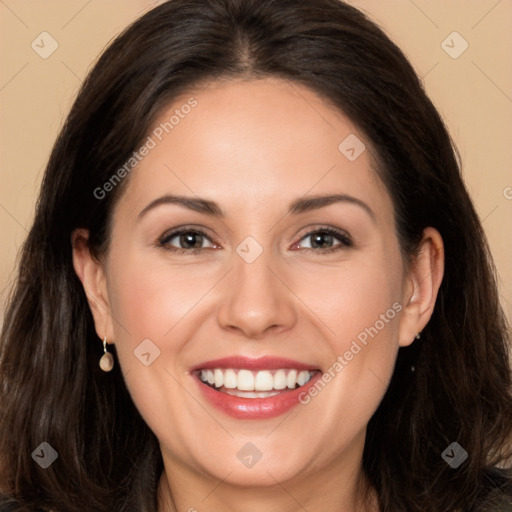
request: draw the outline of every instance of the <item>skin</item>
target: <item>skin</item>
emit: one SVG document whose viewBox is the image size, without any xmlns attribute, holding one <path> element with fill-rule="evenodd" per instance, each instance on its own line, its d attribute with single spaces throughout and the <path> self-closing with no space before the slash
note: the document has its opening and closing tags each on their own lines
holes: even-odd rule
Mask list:
<svg viewBox="0 0 512 512">
<path fill-rule="evenodd" d="M 377 175 L 370 144 L 347 117 L 306 88 L 275 79 L 252 81 L 237 80 L 212 84 L 175 101 L 155 122 L 156 127 L 193 96 L 199 104 L 136 167 L 114 211 L 110 247 L 100 262 L 91 256 L 87 246 L 87 230 L 76 230 L 73 239 L 75 268 L 88 296 L 98 335 L 116 344 L 118 359 L 134 402 L 160 442 L 165 468 L 159 488 L 159 510 L 260 511 L 290 512 L 304 509 L 334 511 L 377 510 L 375 496 L 365 483 L 360 467 L 367 423 L 380 402 L 392 374 L 398 348 L 410 344 L 430 319 L 443 272 L 443 243 L 437 230 L 426 228 L 418 257 L 407 268 L 394 228 L 394 211 L 391 199 Z M 267 355 L 292 358 L 327 371 L 364 329 L 372 326 L 397 302 L 402 308 L 307 405 L 296 406 L 291 413 L 267 420 L 237 420 L 212 407 L 201 395 L 188 369 L 199 362 L 238 354 L 253 357 Z M 138 215 L 153 201 L 167 193 L 214 200 L 225 215 L 221 219 L 174 204 L 163 204 Z M 158 242 L 162 235 L 185 224 L 207 232 L 200 252 L 173 253 L 168 246 L 180 247 L 178 237 L 167 241 L 167 249 Z M 339 202 L 304 213 L 287 214 L 289 204 L 298 198 L 334 194 L 347 194 L 365 203 L 373 213 L 352 202 Z M 314 249 L 307 234 L 329 226 L 348 234 L 354 245 L 347 247 L 335 237 Z M 349 134 L 354 134 L 366 144 L 366 150 L 352 163 L 337 148 Z M 149 366 L 144 366 L 132 352 L 147 337 L 160 349 L 160 356 Z M 264 251 L 253 263 L 246 263 L 235 250 L 248 235 L 254 238 Z M 237 452 L 249 441 L 263 454 L 261 460 L 249 469 L 238 460 Z"/>
</svg>

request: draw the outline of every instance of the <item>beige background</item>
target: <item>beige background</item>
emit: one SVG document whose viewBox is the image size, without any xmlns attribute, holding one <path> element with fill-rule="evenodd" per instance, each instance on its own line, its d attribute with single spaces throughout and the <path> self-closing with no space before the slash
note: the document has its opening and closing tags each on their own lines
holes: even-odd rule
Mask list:
<svg viewBox="0 0 512 512">
<path fill-rule="evenodd" d="M 465 179 L 488 236 L 499 275 L 501 298 L 509 319 L 512 319 L 512 49 L 512 0 L 361 0 L 350 2 L 369 13 L 404 51 L 424 80 L 427 91 L 442 114 L 461 153 Z M 0 43 L 2 48 L 0 66 L 0 139 L 0 320 L 8 291 L 13 279 L 16 255 L 30 225 L 40 180 L 53 142 L 82 80 L 104 46 L 130 22 L 159 2 L 143 0 L 0 0 Z M 58 49 L 45 60 L 31 48 L 32 41 L 39 42 L 41 32 L 48 32 L 58 43 Z M 455 55 L 464 47 L 468 43 L 467 51 L 453 59 L 444 49 Z M 449 36 L 455 31 L 463 37 Z"/>
</svg>

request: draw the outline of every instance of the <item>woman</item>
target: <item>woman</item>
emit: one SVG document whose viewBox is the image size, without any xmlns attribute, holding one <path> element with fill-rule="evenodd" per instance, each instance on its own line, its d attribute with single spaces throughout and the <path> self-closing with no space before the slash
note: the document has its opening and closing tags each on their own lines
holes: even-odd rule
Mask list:
<svg viewBox="0 0 512 512">
<path fill-rule="evenodd" d="M 450 137 L 401 50 L 357 10 L 336 0 L 170 0 L 141 17 L 107 49 L 87 78 L 53 150 L 44 178 L 34 223 L 22 251 L 19 276 L 3 327 L 1 353 L 0 485 L 10 510 L 97 511 L 243 510 L 426 511 L 510 509 L 510 475 L 503 468 L 509 460 L 512 408 L 507 329 L 482 228 L 464 186 Z"/>
</svg>

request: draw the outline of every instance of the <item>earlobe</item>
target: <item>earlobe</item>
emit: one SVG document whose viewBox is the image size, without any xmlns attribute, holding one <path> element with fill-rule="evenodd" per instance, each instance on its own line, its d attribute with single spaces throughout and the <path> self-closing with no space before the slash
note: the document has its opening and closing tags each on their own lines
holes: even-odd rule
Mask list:
<svg viewBox="0 0 512 512">
<path fill-rule="evenodd" d="M 71 244 L 72 243 L 73 264 L 75 271 L 83 286 L 94 320 L 97 334 L 102 340 L 105 336 L 109 339 L 113 339 L 113 328 L 111 319 L 109 298 L 106 283 L 106 278 L 103 266 L 94 256 L 90 250 L 88 242 L 89 234 L 87 229 L 76 229 L 72 234 Z"/>
<path fill-rule="evenodd" d="M 418 252 L 411 263 L 403 294 L 404 306 L 400 320 L 399 345 L 404 346 L 410 345 L 427 324 L 432 315 L 444 272 L 444 247 L 441 235 L 436 229 L 429 227 L 424 230 L 423 235 Z"/>
</svg>

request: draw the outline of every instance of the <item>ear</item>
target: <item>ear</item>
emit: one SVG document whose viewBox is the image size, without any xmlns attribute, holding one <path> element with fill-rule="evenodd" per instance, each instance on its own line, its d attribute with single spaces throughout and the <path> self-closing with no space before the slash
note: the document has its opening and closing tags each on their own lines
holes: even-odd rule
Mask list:
<svg viewBox="0 0 512 512">
<path fill-rule="evenodd" d="M 106 282 L 106 277 L 103 265 L 91 252 L 89 246 L 89 232 L 85 229 L 77 229 L 73 231 L 71 241 L 72 245 L 73 261 L 74 269 L 82 284 L 94 319 L 96 331 L 100 339 L 113 340 L 113 328 Z"/>
<path fill-rule="evenodd" d="M 431 318 L 444 272 L 444 247 L 441 235 L 436 229 L 429 227 L 424 230 L 418 253 L 411 262 L 408 275 L 405 282 L 403 294 L 403 310 L 400 318 L 399 337 L 399 346 L 409 346 L 414 340 L 417 334 L 421 332 Z"/>
</svg>

